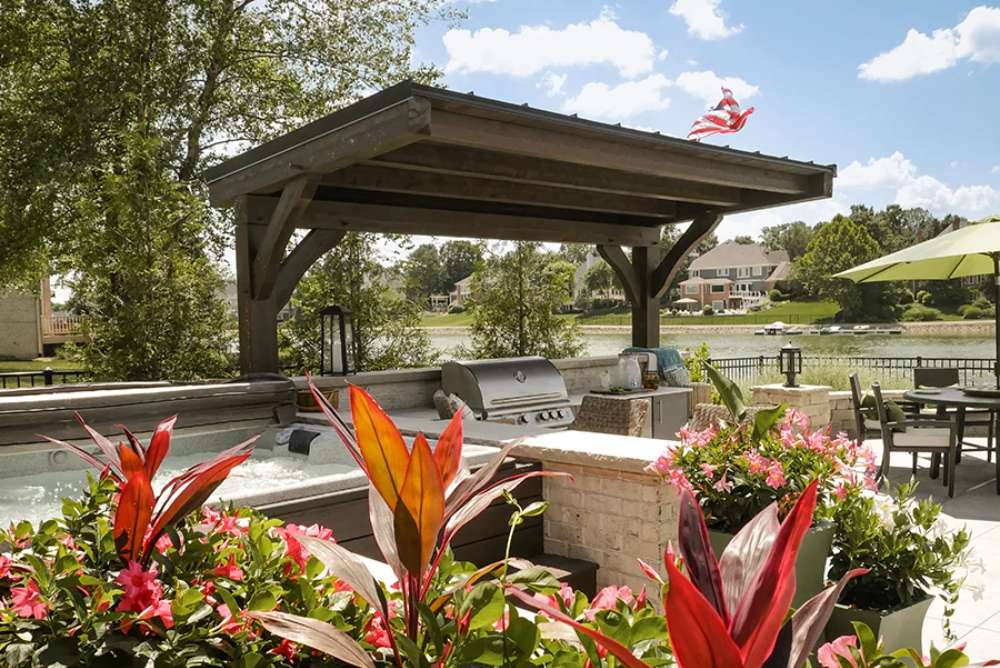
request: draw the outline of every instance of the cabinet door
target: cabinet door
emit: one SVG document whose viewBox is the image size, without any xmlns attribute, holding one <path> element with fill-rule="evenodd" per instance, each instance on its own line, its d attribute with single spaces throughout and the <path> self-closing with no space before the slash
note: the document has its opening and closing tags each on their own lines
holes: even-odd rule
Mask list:
<svg viewBox="0 0 1000 668">
<path fill-rule="evenodd" d="M 677 431 L 687 422 L 687 409 L 688 399 L 686 393 L 672 393 L 652 397 L 652 438 L 675 440 Z"/>
</svg>

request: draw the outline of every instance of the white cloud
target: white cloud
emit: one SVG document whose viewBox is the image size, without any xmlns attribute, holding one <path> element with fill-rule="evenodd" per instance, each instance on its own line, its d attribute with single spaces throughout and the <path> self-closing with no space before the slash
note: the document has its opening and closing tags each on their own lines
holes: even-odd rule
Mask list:
<svg viewBox="0 0 1000 668">
<path fill-rule="evenodd" d="M 737 77 L 721 77 L 710 71 L 693 71 L 681 73 L 675 81 L 676 86 L 692 96 L 702 99 L 706 104 L 714 105 L 722 98 L 721 88 L 725 87 L 732 90 L 736 99 L 741 102 L 759 93 L 759 88 Z"/>
<path fill-rule="evenodd" d="M 905 207 L 922 207 L 937 213 L 954 213 L 971 217 L 988 214 L 1000 209 L 1000 191 L 987 185 L 975 185 L 952 188 L 935 178 L 928 175 L 922 175 L 900 187 L 896 195 L 896 202 Z"/>
<path fill-rule="evenodd" d="M 720 0 L 675 0 L 669 11 L 672 15 L 681 16 L 687 25 L 688 32 L 703 40 L 715 40 L 725 38 L 742 31 L 743 25 L 726 25 L 726 14 L 719 9 Z"/>
<path fill-rule="evenodd" d="M 618 121 L 646 112 L 666 109 L 670 103 L 670 99 L 664 96 L 665 90 L 671 85 L 669 80 L 661 74 L 654 74 L 644 79 L 624 82 L 612 87 L 602 82 L 592 82 L 585 84 L 577 95 L 566 100 L 562 108 L 565 113 L 577 113 L 585 117 L 605 120 Z"/>
<path fill-rule="evenodd" d="M 763 227 L 801 220 L 811 225 L 817 222 L 827 221 L 837 214 L 847 214 L 850 208 L 847 202 L 835 198 L 819 200 L 725 216 L 716 232 L 721 239 L 730 239 L 739 235 L 749 235 L 755 238 L 758 237 Z"/>
<path fill-rule="evenodd" d="M 898 151 L 889 156 L 881 158 L 870 158 L 866 164 L 855 161 L 841 170 L 836 181 L 836 186 L 852 188 L 870 188 L 899 187 L 916 176 L 918 169 Z"/>
<path fill-rule="evenodd" d="M 549 96 L 556 96 L 562 94 L 566 82 L 568 78 L 566 74 L 558 74 L 550 72 L 544 75 L 541 80 L 536 86 L 544 89 Z"/>
<path fill-rule="evenodd" d="M 991 170 L 991 173 L 996 174 L 1000 174 L 1000 164 L 996 165 L 994 165 Z"/>
<path fill-rule="evenodd" d="M 1000 8 L 980 6 L 971 10 L 964 20 L 955 27 L 935 30 L 929 35 L 911 28 L 901 44 L 859 66 L 859 78 L 877 81 L 898 81 L 947 69 L 954 66 L 963 59 L 984 63 L 1000 62 Z"/>
<path fill-rule="evenodd" d="M 514 32 L 499 28 L 482 28 L 474 32 L 464 29 L 451 29 L 442 38 L 449 57 L 445 69 L 447 73 L 481 72 L 519 76 L 530 76 L 549 68 L 599 64 L 608 64 L 616 68 L 623 77 L 633 78 L 651 71 L 657 56 L 657 51 L 651 38 L 643 32 L 627 30 L 620 27 L 611 13 L 605 11 L 596 19 L 588 23 L 571 24 L 561 29 L 553 29 L 545 25 L 523 26 Z"/>
</svg>

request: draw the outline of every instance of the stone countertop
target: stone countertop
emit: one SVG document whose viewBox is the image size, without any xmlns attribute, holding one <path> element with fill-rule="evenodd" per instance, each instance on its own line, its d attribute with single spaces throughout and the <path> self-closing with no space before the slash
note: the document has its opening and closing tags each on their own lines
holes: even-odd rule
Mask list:
<svg viewBox="0 0 1000 668">
<path fill-rule="evenodd" d="M 578 406 L 581 402 L 583 396 L 590 395 L 613 399 L 624 400 L 630 400 L 674 394 L 689 394 L 693 391 L 691 387 L 684 387 L 668 386 L 664 385 L 654 389 L 646 389 L 639 391 L 620 394 L 616 394 L 601 392 L 589 392 L 570 396 L 571 403 Z"/>
<path fill-rule="evenodd" d="M 612 469 L 637 473 L 646 473 L 646 467 L 658 457 L 666 446 L 675 445 L 675 441 L 624 436 L 567 430 L 525 437 L 513 450 L 512 454 L 516 456 L 563 464 Z"/>
</svg>

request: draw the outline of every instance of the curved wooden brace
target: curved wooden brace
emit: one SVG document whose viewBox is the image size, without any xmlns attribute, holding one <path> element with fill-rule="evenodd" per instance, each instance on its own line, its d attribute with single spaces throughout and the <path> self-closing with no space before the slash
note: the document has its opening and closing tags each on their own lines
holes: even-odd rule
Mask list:
<svg viewBox="0 0 1000 668">
<path fill-rule="evenodd" d="M 662 297 L 683 265 L 683 259 L 700 243 L 714 231 L 723 218 L 721 214 L 712 213 L 695 218 L 677 241 L 668 251 L 652 272 L 649 289 L 651 298 L 658 300 Z"/>
<path fill-rule="evenodd" d="M 287 304 L 297 284 L 306 271 L 324 254 L 338 245 L 345 235 L 345 231 L 322 229 L 314 229 L 309 232 L 296 246 L 281 263 L 277 273 L 273 294 L 278 310 Z"/>
</svg>

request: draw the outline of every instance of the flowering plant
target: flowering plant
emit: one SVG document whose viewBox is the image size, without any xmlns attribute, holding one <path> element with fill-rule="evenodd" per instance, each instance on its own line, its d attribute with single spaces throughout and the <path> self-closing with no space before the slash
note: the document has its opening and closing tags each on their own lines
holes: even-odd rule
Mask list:
<svg viewBox="0 0 1000 668">
<path fill-rule="evenodd" d="M 855 607 L 873 610 L 890 610 L 910 605 L 936 593 L 944 599 L 946 628 L 964 580 L 963 568 L 969 556 L 970 534 L 965 528 L 952 532 L 941 521 L 941 505 L 931 499 L 915 500 L 916 482 L 898 486 L 887 495 L 854 488 L 834 512 L 838 528 L 834 537 L 830 571 L 830 578 L 859 567 L 869 569 L 865 575 L 852 581 L 845 590 L 842 602 Z"/>
<path fill-rule="evenodd" d="M 913 665 L 917 668 L 953 668 L 961 666 L 968 668 L 975 668 L 1000 665 L 1000 661 L 992 660 L 971 664 L 965 652 L 965 642 L 944 650 L 938 650 L 932 643 L 928 657 L 913 649 L 899 649 L 887 655 L 869 627 L 861 622 L 853 622 L 855 635 L 841 636 L 825 644 L 818 649 L 816 658 L 821 668 L 909 668 Z"/>
<path fill-rule="evenodd" d="M 815 479 L 818 483 L 818 499 L 814 520 L 828 520 L 832 518 L 835 502 L 854 490 L 873 488 L 875 468 L 873 452 L 842 435 L 831 436 L 828 430 L 809 431 L 807 417 L 791 408 L 785 412 L 774 426 L 760 431 L 751 423 L 713 425 L 702 431 L 692 431 L 685 426 L 679 433 L 680 442 L 667 447 L 649 467 L 680 490 L 689 490 L 694 494 L 706 516 L 706 522 L 711 529 L 733 534 L 771 503 L 777 503 L 782 518 L 789 511 L 809 483 Z"/>
</svg>

